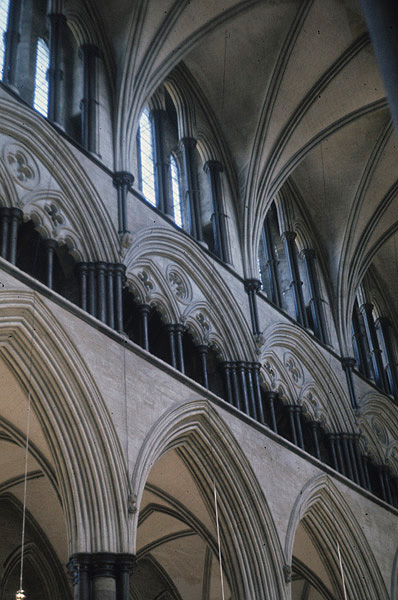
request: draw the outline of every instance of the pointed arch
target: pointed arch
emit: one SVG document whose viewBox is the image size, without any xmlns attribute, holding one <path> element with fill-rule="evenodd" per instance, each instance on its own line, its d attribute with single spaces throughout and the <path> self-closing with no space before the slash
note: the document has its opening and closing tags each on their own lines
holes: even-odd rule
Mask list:
<svg viewBox="0 0 398 600">
<path fill-rule="evenodd" d="M 50 311 L 35 293 L 22 290 L 11 291 L 3 290 L 0 296 L 0 354 L 24 390 L 31 395 L 32 408 L 40 423 L 54 461 L 56 479 L 64 513 L 69 544 L 69 552 L 109 550 L 114 552 L 127 550 L 127 536 L 124 518 L 124 502 L 127 495 L 127 483 L 121 449 L 111 420 L 100 393 L 76 349 Z"/>
<path fill-rule="evenodd" d="M 205 400 L 196 400 L 177 405 L 161 416 L 148 433 L 140 450 L 135 466 L 132 478 L 132 489 L 139 507 L 146 482 L 153 465 L 168 451 L 180 447 L 184 449 L 184 454 L 202 473 L 212 494 L 213 479 L 216 475 L 218 488 L 220 521 L 226 545 L 222 552 L 227 554 L 227 560 L 233 565 L 236 597 L 262 600 L 266 597 L 274 597 L 285 598 L 285 588 L 282 574 L 281 549 L 274 522 L 265 499 L 248 461 L 224 422 L 214 408 Z M 132 521 L 133 539 L 137 539 L 138 511 Z M 214 450 L 210 455 L 209 446 Z"/>
<path fill-rule="evenodd" d="M 362 529 L 344 498 L 332 481 L 327 475 L 323 474 L 315 477 L 308 481 L 297 497 L 290 516 L 285 542 L 285 557 L 288 565 L 292 563 L 294 539 L 299 522 L 304 522 L 312 533 L 331 565 L 332 570 L 336 573 L 336 580 L 339 576 L 339 571 L 337 549 L 338 542 L 344 567 L 344 573 L 348 597 L 353 599 L 368 600 L 388 600 L 388 594 L 377 563 L 369 544 Z"/>
</svg>

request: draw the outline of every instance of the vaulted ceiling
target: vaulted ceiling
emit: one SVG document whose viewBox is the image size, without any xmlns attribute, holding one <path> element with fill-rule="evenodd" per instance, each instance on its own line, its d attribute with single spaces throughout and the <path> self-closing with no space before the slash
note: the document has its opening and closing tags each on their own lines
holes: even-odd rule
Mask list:
<svg viewBox="0 0 398 600">
<path fill-rule="evenodd" d="M 145 102 L 176 66 L 183 71 L 222 147 L 240 228 L 240 242 L 247 276 L 254 274 L 260 228 L 271 201 L 288 179 L 297 191 L 297 205 L 313 235 L 328 282 L 331 302 L 342 321 L 349 322 L 355 290 L 371 264 L 390 308 L 391 316 L 398 317 L 397 235 L 398 213 L 396 194 L 397 145 L 384 90 L 359 0 L 296 0 L 194 1 L 183 0 L 123 1 L 112 4 L 103 0 L 91 0 L 102 24 L 102 32 L 110 55 L 109 60 L 117 65 L 114 78 L 115 89 L 116 159 L 118 168 L 126 166 L 138 117 Z"/>
</svg>

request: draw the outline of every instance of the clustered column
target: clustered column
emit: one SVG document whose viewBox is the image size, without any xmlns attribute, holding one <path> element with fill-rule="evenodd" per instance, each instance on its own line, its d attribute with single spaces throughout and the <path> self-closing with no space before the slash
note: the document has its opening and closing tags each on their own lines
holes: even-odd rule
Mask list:
<svg viewBox="0 0 398 600">
<path fill-rule="evenodd" d="M 322 299 L 320 293 L 319 282 L 315 266 L 316 254 L 315 249 L 303 249 L 301 253 L 304 259 L 306 270 L 310 295 L 310 305 L 315 334 L 319 340 L 326 344 L 327 341 L 327 336 L 324 316 Z"/>
<path fill-rule="evenodd" d="M 134 555 L 125 553 L 116 554 L 114 553 L 101 552 L 97 553 L 77 553 L 71 556 L 67 566 L 75 589 L 74 600 L 129 600 L 130 594 L 130 578 L 136 563 Z"/>
<path fill-rule="evenodd" d="M 234 406 L 246 414 L 264 424 L 265 424 L 259 376 L 260 364 L 256 362 L 238 361 L 225 361 L 222 365 L 224 376 L 224 386 L 227 401 Z"/>
<path fill-rule="evenodd" d="M 118 216 L 118 233 L 122 235 L 129 232 L 128 228 L 127 211 L 127 195 L 134 182 L 134 177 L 131 173 L 124 171 L 120 171 L 115 173 L 114 172 L 113 183 L 117 190 Z"/>
<path fill-rule="evenodd" d="M 21 210 L 17 208 L 0 207 L 0 223 L 1 241 L 0 250 L 1 256 L 12 264 L 16 264 L 17 239 L 18 229 L 19 225 L 22 221 L 23 214 Z"/>
<path fill-rule="evenodd" d="M 49 119 L 57 123 L 61 123 L 63 70 L 62 66 L 63 60 L 63 42 L 66 25 L 66 18 L 63 14 L 57 13 L 52 13 L 48 15 L 50 27 L 49 28 L 49 46 L 50 60 L 48 73 L 49 89 L 48 114 Z"/>
<path fill-rule="evenodd" d="M 212 214 L 211 218 L 212 222 L 214 246 L 215 253 L 223 262 L 230 263 L 229 251 L 227 243 L 226 220 L 226 216 L 223 211 L 220 174 L 223 170 L 222 164 L 218 161 L 210 160 L 204 164 L 204 170 L 208 176 Z"/>
<path fill-rule="evenodd" d="M 20 41 L 20 32 L 19 32 L 21 12 L 22 0 L 13 0 L 10 4 L 9 8 L 8 23 L 7 31 L 5 32 L 4 39 L 5 47 L 3 73 L 3 81 L 11 86 L 15 86 L 16 77 L 17 59 L 18 45 Z"/>
<path fill-rule="evenodd" d="M 203 241 L 201 222 L 199 195 L 199 187 L 197 175 L 195 167 L 194 152 L 196 145 L 196 139 L 189 137 L 185 137 L 180 140 L 180 144 L 182 151 L 184 170 L 186 182 L 186 197 L 189 210 L 189 222 L 191 235 L 199 241 Z"/>
<path fill-rule="evenodd" d="M 182 338 L 184 333 L 185 327 L 181 324 L 167 324 L 166 328 L 168 335 L 169 342 L 170 362 L 173 367 L 177 369 L 183 373 L 185 373 L 184 363 L 183 348 Z"/>
<path fill-rule="evenodd" d="M 165 137 L 164 132 L 164 125 L 167 114 L 163 109 L 155 109 L 151 111 L 150 116 L 152 125 L 153 139 L 154 164 L 155 188 L 157 203 L 159 210 L 173 219 L 173 208 L 170 197 L 169 188 L 169 171 L 168 158 L 166 155 L 164 141 Z"/>
<path fill-rule="evenodd" d="M 85 310 L 119 332 L 123 331 L 122 291 L 125 275 L 125 266 L 122 264 L 107 263 L 100 261 L 98 262 L 87 262 L 78 264 L 78 268 L 80 287 L 80 304 L 82 309 Z"/>
<path fill-rule="evenodd" d="M 376 384 L 382 389 L 385 390 L 384 377 L 384 370 L 381 353 L 381 348 L 380 350 L 373 314 L 373 305 L 366 301 L 360 308 L 363 318 L 367 336 L 371 355 L 372 362 Z"/>
<path fill-rule="evenodd" d="M 356 363 L 355 359 L 351 357 L 343 357 L 342 360 L 342 367 L 345 373 L 350 400 L 352 408 L 355 410 L 358 408 L 352 370 Z"/>
<path fill-rule="evenodd" d="M 83 64 L 83 97 L 81 101 L 82 144 L 89 152 L 96 153 L 98 152 L 97 136 L 98 106 L 97 90 L 98 86 L 98 61 L 101 56 L 99 48 L 92 44 L 83 44 L 80 48 L 80 54 Z"/>
<path fill-rule="evenodd" d="M 307 322 L 302 287 L 302 283 L 299 272 L 295 242 L 296 237 L 296 233 L 292 231 L 285 231 L 282 235 L 290 276 L 291 281 L 290 285 L 292 290 L 296 316 L 297 321 L 303 326 L 307 326 Z"/>
<path fill-rule="evenodd" d="M 277 261 L 272 241 L 269 219 L 266 217 L 262 231 L 262 240 L 265 257 L 265 263 L 268 273 L 268 279 L 270 286 L 271 296 L 270 300 L 279 307 L 282 304 L 278 281 L 277 266 Z"/>
<path fill-rule="evenodd" d="M 257 302 L 257 293 L 261 288 L 261 282 L 256 279 L 247 279 L 244 283 L 246 293 L 248 294 L 249 302 L 249 306 L 252 326 L 253 334 L 258 335 L 261 333 L 259 323 L 258 309 Z"/>
</svg>

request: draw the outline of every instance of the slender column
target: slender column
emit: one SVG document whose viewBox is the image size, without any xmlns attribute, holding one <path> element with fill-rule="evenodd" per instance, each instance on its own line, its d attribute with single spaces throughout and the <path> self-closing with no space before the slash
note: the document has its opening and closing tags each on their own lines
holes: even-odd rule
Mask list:
<svg viewBox="0 0 398 600">
<path fill-rule="evenodd" d="M 346 379 L 351 405 L 355 411 L 358 407 L 353 377 L 352 370 L 356 363 L 355 359 L 351 357 L 343 357 L 341 363 L 346 376 Z"/>
<path fill-rule="evenodd" d="M 377 470 L 378 478 L 380 486 L 381 498 L 386 502 L 388 501 L 385 487 L 385 483 L 383 475 L 383 468 L 381 465 L 377 465 Z"/>
<path fill-rule="evenodd" d="M 97 96 L 98 80 L 98 60 L 101 56 L 99 48 L 92 44 L 83 44 L 80 48 L 80 54 L 83 64 L 83 97 L 81 101 L 81 117 L 82 139 L 82 144 L 89 152 L 98 153 L 97 137 L 98 121 L 98 101 Z"/>
<path fill-rule="evenodd" d="M 119 172 L 115 172 L 113 178 L 113 183 L 117 190 L 118 216 L 118 233 L 122 235 L 129 232 L 128 228 L 127 207 L 127 193 L 132 188 L 134 181 L 134 177 L 132 174 L 125 171 L 121 171 Z"/>
<path fill-rule="evenodd" d="M 184 362 L 182 337 L 185 329 L 184 325 L 180 324 L 175 324 L 175 331 L 176 347 L 177 353 L 178 369 L 183 373 L 185 373 Z"/>
<path fill-rule="evenodd" d="M 197 346 L 197 351 L 199 355 L 200 362 L 201 368 L 201 375 L 202 385 L 207 389 L 209 388 L 208 379 L 207 364 L 208 346 L 206 345 L 201 345 Z"/>
<path fill-rule="evenodd" d="M 202 234 L 199 195 L 199 189 L 195 167 L 194 154 L 194 150 L 196 146 L 196 140 L 193 138 L 184 137 L 180 141 L 183 157 L 184 170 L 186 182 L 186 193 L 189 209 L 189 216 L 190 232 L 193 237 L 200 241 L 203 239 Z"/>
<path fill-rule="evenodd" d="M 339 468 L 336 451 L 336 434 L 333 433 L 329 433 L 328 436 L 332 459 L 332 463 L 333 468 L 338 472 Z"/>
<path fill-rule="evenodd" d="M 250 415 L 248 400 L 248 394 L 246 378 L 246 364 L 242 361 L 238 361 L 236 365 L 238 373 L 239 373 L 240 387 L 242 394 L 241 396 L 242 400 L 241 410 L 248 415 Z"/>
<path fill-rule="evenodd" d="M 388 467 L 384 465 L 381 469 L 382 471 L 382 475 L 384 479 L 384 485 L 386 494 L 387 502 L 392 505 L 393 505 L 393 501 L 391 492 L 391 488 L 388 473 Z"/>
<path fill-rule="evenodd" d="M 92 568 L 91 572 L 92 586 L 92 600 L 115 600 L 116 594 L 116 555 L 111 553 L 100 552 L 92 555 Z"/>
<path fill-rule="evenodd" d="M 48 72 L 49 90 L 48 113 L 48 118 L 53 121 L 59 123 L 61 122 L 62 92 L 62 85 L 63 75 L 62 64 L 63 58 L 62 53 L 64 31 L 66 27 L 66 17 L 62 14 L 55 14 L 53 13 L 48 15 L 50 25 L 49 44 L 49 49 L 50 59 Z"/>
<path fill-rule="evenodd" d="M 343 459 L 341 434 L 337 433 L 336 435 L 335 433 L 335 442 L 336 452 L 338 460 L 338 470 L 344 475 L 348 474 L 347 473 L 347 472 L 344 459 Z"/>
<path fill-rule="evenodd" d="M 124 264 L 114 264 L 115 295 L 115 323 L 116 329 L 119 333 L 123 333 L 123 312 L 122 295 L 123 285 L 125 278 L 125 272 L 126 268 Z"/>
<path fill-rule="evenodd" d="M 362 9 L 364 14 L 371 37 L 372 42 L 388 99 L 396 130 L 398 130 L 398 39 L 397 35 L 398 25 L 398 17 L 396 7 L 396 3 L 392 0 L 361 0 Z"/>
<path fill-rule="evenodd" d="M 90 262 L 88 265 L 88 311 L 91 315 L 96 316 L 96 294 L 95 263 Z"/>
<path fill-rule="evenodd" d="M 226 401 L 234 406 L 232 387 L 231 376 L 231 361 L 224 361 L 221 366 L 223 371 L 224 379 L 224 388 L 226 397 Z"/>
<path fill-rule="evenodd" d="M 357 357 L 358 366 L 361 372 L 365 377 L 372 378 L 369 367 L 367 357 L 367 352 L 365 351 L 363 337 L 362 337 L 358 311 L 355 306 L 353 311 L 352 320 L 352 336 L 354 348 L 355 353 Z"/>
<path fill-rule="evenodd" d="M 21 210 L 17 208 L 11 208 L 10 211 L 9 240 L 8 238 L 9 246 L 8 255 L 8 259 L 11 264 L 15 265 L 16 261 L 17 244 L 17 240 L 18 228 L 22 220 L 23 214 Z"/>
<path fill-rule="evenodd" d="M 296 233 L 292 231 L 285 231 L 282 235 L 291 281 L 290 286 L 292 290 L 295 308 L 296 318 L 299 323 L 304 326 L 307 326 L 307 319 L 306 317 L 304 301 L 302 289 L 302 282 L 300 278 L 295 243 Z"/>
<path fill-rule="evenodd" d="M 44 243 L 46 250 L 47 257 L 46 272 L 46 284 L 51 290 L 53 287 L 54 255 L 57 246 L 57 242 L 52 239 L 45 239 Z"/>
<path fill-rule="evenodd" d="M 232 384 L 233 396 L 234 400 L 233 402 L 234 406 L 240 410 L 243 410 L 241 400 L 240 401 L 241 396 L 239 392 L 239 385 L 237 369 L 237 363 L 235 362 L 231 362 L 231 372 Z"/>
<path fill-rule="evenodd" d="M 354 448 L 356 456 L 356 460 L 358 467 L 359 474 L 360 484 L 362 487 L 366 488 L 367 486 L 366 478 L 363 464 L 362 457 L 359 446 L 359 439 L 360 435 L 358 434 L 354 434 Z"/>
<path fill-rule="evenodd" d="M 248 295 L 250 312 L 253 334 L 258 336 L 260 333 L 259 320 L 257 302 L 257 298 L 256 294 L 261 288 L 261 282 L 256 279 L 247 279 L 244 283 L 245 290 Z"/>
<path fill-rule="evenodd" d="M 315 455 L 318 460 L 321 460 L 321 456 L 319 444 L 318 431 L 319 425 L 317 421 L 309 421 L 308 425 L 311 431 L 314 444 L 315 451 Z"/>
<path fill-rule="evenodd" d="M 278 393 L 274 391 L 270 390 L 264 391 L 264 395 L 267 401 L 269 409 L 270 421 L 270 425 L 272 430 L 276 433 L 278 433 L 277 423 L 276 418 L 274 402 L 277 397 L 278 397 Z"/>
<path fill-rule="evenodd" d="M 372 488 L 370 480 L 368 463 L 369 461 L 369 457 L 365 455 L 362 455 L 362 459 L 365 477 L 366 483 L 366 488 L 370 491 L 372 491 Z"/>
<path fill-rule="evenodd" d="M 204 166 L 204 171 L 207 172 L 210 192 L 210 198 L 212 210 L 212 221 L 214 245 L 216 255 L 225 262 L 230 262 L 229 252 L 227 243 L 226 220 L 226 216 L 223 212 L 220 174 L 223 170 L 222 164 L 218 161 L 214 160 L 208 160 Z"/>
<path fill-rule="evenodd" d="M 80 305 L 83 310 L 87 311 L 87 281 L 88 263 L 83 262 L 78 264 L 78 272 L 80 287 Z"/>
<path fill-rule="evenodd" d="M 20 41 L 20 31 L 19 33 L 22 0 L 12 0 L 9 5 L 8 25 L 4 37 L 5 47 L 3 76 L 3 81 L 10 86 L 15 86 L 17 61 L 18 45 Z"/>
<path fill-rule="evenodd" d="M 176 348 L 175 329 L 175 325 L 173 324 L 169 324 L 165 326 L 168 334 L 169 343 L 170 357 L 170 361 L 172 366 L 177 369 L 177 357 Z"/>
<path fill-rule="evenodd" d="M 117 554 L 116 557 L 116 600 L 130 600 L 130 578 L 132 573 L 136 566 L 136 560 L 134 556 L 130 554 Z"/>
<path fill-rule="evenodd" d="M 106 309 L 105 282 L 105 277 L 107 266 L 105 262 L 96 262 L 97 288 L 97 316 L 99 320 L 106 323 Z"/>
<path fill-rule="evenodd" d="M 354 480 L 359 486 L 360 484 L 359 474 L 358 470 L 356 457 L 354 447 L 354 434 L 348 434 L 347 437 L 348 437 L 347 441 L 351 460 L 353 475 Z"/>
<path fill-rule="evenodd" d="M 90 583 L 91 559 L 92 555 L 88 553 L 79 553 L 71 556 L 67 566 L 68 571 L 75 589 L 74 600 L 91 600 Z"/>
<path fill-rule="evenodd" d="M 107 301 L 107 323 L 111 328 L 115 328 L 115 311 L 114 288 L 114 264 L 107 264 L 106 277 Z"/>
<path fill-rule="evenodd" d="M 345 461 L 346 469 L 346 473 L 348 477 L 352 480 L 354 480 L 350 454 L 348 444 L 348 434 L 342 432 L 341 436 L 343 451 Z"/>
<path fill-rule="evenodd" d="M 319 282 L 315 266 L 316 254 L 315 249 L 303 249 L 301 254 L 303 256 L 306 269 L 308 284 L 311 298 L 310 299 L 310 305 L 312 317 L 314 325 L 314 332 L 318 339 L 325 343 L 327 340 L 327 335 L 323 308 L 323 304 L 320 292 Z"/>
<path fill-rule="evenodd" d="M 295 408 L 294 412 L 296 427 L 298 442 L 298 446 L 303 449 L 305 449 L 304 445 L 304 441 L 303 437 L 301 419 L 301 406 L 295 404 Z"/>
<path fill-rule="evenodd" d="M 257 412 L 256 407 L 256 402 L 254 385 L 252 367 L 251 363 L 247 361 L 246 366 L 246 373 L 248 393 L 249 412 L 250 416 L 256 420 L 258 420 Z"/>
<path fill-rule="evenodd" d="M 391 321 L 386 317 L 381 317 L 376 321 L 376 325 L 380 328 L 384 353 L 387 360 L 387 375 L 390 389 L 393 396 L 398 400 L 398 384 L 397 361 L 394 355 L 394 353 L 391 335 Z"/>
<path fill-rule="evenodd" d="M 164 148 L 164 123 L 167 113 L 163 110 L 157 109 L 151 111 L 150 116 L 152 125 L 154 161 L 155 189 L 158 208 L 164 213 L 173 218 L 173 207 L 171 203 L 169 189 L 169 168 L 167 159 Z"/>
<path fill-rule="evenodd" d="M 9 235 L 10 213 L 10 209 L 6 207 L 0 207 L 1 231 L 1 254 L 2 258 L 8 260 L 8 243 Z"/>
<path fill-rule="evenodd" d="M 376 383 L 381 389 L 385 390 L 384 379 L 384 369 L 381 354 L 381 350 L 379 346 L 373 315 L 372 311 L 373 307 L 371 303 L 364 303 L 360 308 L 362 313 L 366 330 L 369 345 Z"/>
<path fill-rule="evenodd" d="M 145 350 L 149 351 L 149 343 L 148 326 L 149 316 L 151 309 L 150 305 L 143 304 L 145 305 L 139 305 L 138 309 L 140 317 L 140 344 Z"/>
<path fill-rule="evenodd" d="M 295 405 L 286 405 L 286 410 L 287 410 L 290 427 L 292 439 L 292 441 L 297 447 L 298 443 L 296 427 L 295 418 L 294 412 L 295 414 Z"/>
<path fill-rule="evenodd" d="M 252 368 L 253 376 L 254 394 L 255 398 L 256 410 L 259 421 L 263 424 L 265 424 L 264 410 L 263 405 L 263 401 L 261 391 L 259 372 L 261 367 L 260 363 L 253 362 L 251 368 Z"/>
<path fill-rule="evenodd" d="M 262 239 L 268 273 L 268 277 L 270 285 L 272 302 L 278 306 L 282 305 L 278 279 L 277 266 L 277 262 L 273 245 L 270 225 L 268 217 L 264 222 L 262 233 Z"/>
</svg>

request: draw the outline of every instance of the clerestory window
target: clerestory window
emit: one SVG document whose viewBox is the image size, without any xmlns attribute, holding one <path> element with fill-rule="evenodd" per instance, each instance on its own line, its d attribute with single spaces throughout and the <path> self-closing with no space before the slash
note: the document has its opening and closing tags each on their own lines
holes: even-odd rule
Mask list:
<svg viewBox="0 0 398 600">
<path fill-rule="evenodd" d="M 155 179 L 154 166 L 153 135 L 151 122 L 148 109 L 144 109 L 139 121 L 138 140 L 139 183 L 141 191 L 148 202 L 156 207 Z"/>
<path fill-rule="evenodd" d="M 7 30 L 9 9 L 10 0 L 0 0 L 0 71 L 1 79 L 5 78 L 4 77 L 4 73 L 5 51 L 5 35 Z"/>
<path fill-rule="evenodd" d="M 49 67 L 49 49 L 47 44 L 43 38 L 38 38 L 36 48 L 35 82 L 33 105 L 36 110 L 46 118 L 48 115 L 48 105 L 49 87 L 47 75 Z"/>
<path fill-rule="evenodd" d="M 171 196 L 173 212 L 173 219 L 176 224 L 177 225 L 182 228 L 184 224 L 183 221 L 182 200 L 181 193 L 180 174 L 180 170 L 177 161 L 172 154 L 170 157 L 170 169 L 171 191 Z"/>
</svg>

